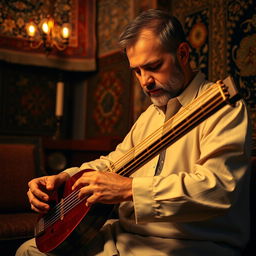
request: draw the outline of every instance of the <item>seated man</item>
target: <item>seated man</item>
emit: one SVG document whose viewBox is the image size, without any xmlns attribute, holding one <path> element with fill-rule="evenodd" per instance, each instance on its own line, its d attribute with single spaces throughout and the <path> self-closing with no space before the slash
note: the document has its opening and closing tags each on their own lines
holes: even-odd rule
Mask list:
<svg viewBox="0 0 256 256">
<path fill-rule="evenodd" d="M 84 163 L 80 168 L 70 168 L 57 175 L 38 178 L 29 182 L 28 196 L 33 210 L 44 213 L 50 209 L 48 202 L 50 192 L 56 189 L 71 176 L 84 169 L 91 169 L 95 171 L 85 172 L 75 183 L 72 189 L 80 189 L 79 198 L 86 198 L 86 204 L 90 206 L 96 203 L 111 204 L 119 204 L 119 219 L 111 222 L 107 222 L 93 240 L 85 246 L 81 245 L 71 255 L 109 255 L 196 256 L 200 255 L 215 256 L 240 255 L 249 238 L 249 173 L 247 168 L 250 157 L 250 131 L 247 111 L 244 102 L 240 100 L 236 104 L 224 106 L 163 151 L 142 165 L 128 177 L 115 173 L 118 165 L 125 157 L 136 155 L 137 148 L 147 144 L 154 139 L 151 134 L 161 127 L 168 118 L 178 111 L 177 117 L 195 99 L 201 97 L 206 89 L 211 85 L 200 71 L 192 70 L 189 63 L 189 48 L 181 25 L 177 19 L 164 12 L 157 10 L 148 10 L 140 15 L 128 25 L 120 37 L 120 44 L 128 58 L 130 66 L 138 79 L 145 94 L 149 96 L 153 103 L 138 119 L 125 138 L 112 153 L 107 156 L 88 163 Z M 46 255 L 38 251 L 33 239 L 20 246 L 16 255 Z M 111 171 L 103 171 L 107 168 Z"/>
</svg>

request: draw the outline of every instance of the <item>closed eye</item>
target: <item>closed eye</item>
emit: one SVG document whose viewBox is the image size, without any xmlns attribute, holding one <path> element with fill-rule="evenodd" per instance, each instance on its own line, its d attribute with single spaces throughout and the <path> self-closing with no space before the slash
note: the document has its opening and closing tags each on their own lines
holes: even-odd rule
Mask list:
<svg viewBox="0 0 256 256">
<path fill-rule="evenodd" d="M 144 70 L 151 71 L 157 71 L 162 65 L 162 61 L 160 62 L 155 63 L 148 65 L 147 64 L 144 68 L 146 69 Z"/>
<path fill-rule="evenodd" d="M 147 71 L 153 72 L 159 70 L 157 69 L 161 68 L 163 62 L 161 61 L 157 61 L 159 62 L 151 63 L 145 65 L 140 68 L 139 67 L 131 68 L 132 71 L 136 73 L 134 74 L 141 75 L 141 69 L 143 69 Z"/>
<path fill-rule="evenodd" d="M 142 74 L 141 73 L 140 69 L 138 68 L 131 68 L 132 71 L 138 75 Z"/>
</svg>

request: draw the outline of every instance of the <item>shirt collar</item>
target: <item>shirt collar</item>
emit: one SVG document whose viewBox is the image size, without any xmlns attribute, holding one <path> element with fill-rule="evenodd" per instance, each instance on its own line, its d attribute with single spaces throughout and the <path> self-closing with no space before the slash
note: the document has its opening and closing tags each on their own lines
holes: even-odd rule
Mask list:
<svg viewBox="0 0 256 256">
<path fill-rule="evenodd" d="M 184 106 L 185 106 L 191 102 L 197 95 L 201 86 L 206 83 L 205 76 L 201 71 L 198 71 L 198 72 L 196 75 L 185 89 L 177 98 L 181 105 Z M 155 108 L 159 113 L 164 114 L 163 110 L 155 105 L 154 106 Z M 168 106 L 168 103 L 167 104 Z"/>
<path fill-rule="evenodd" d="M 194 99 L 195 99 L 198 93 L 199 89 L 204 82 L 205 84 L 205 75 L 200 71 L 198 71 L 198 72 L 191 82 L 190 83 L 185 89 L 177 98 L 182 106 L 184 106 L 188 104 Z"/>
</svg>

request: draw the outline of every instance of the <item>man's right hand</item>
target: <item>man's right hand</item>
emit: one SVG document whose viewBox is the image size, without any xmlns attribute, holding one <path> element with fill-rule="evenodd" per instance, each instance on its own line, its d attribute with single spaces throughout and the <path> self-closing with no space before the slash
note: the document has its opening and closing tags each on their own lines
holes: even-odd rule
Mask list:
<svg viewBox="0 0 256 256">
<path fill-rule="evenodd" d="M 37 212 L 42 213 L 47 213 L 50 208 L 49 204 L 50 196 L 52 192 L 57 190 L 62 184 L 66 182 L 69 177 L 68 173 L 63 172 L 62 173 L 55 175 L 36 178 L 32 180 L 28 183 L 29 189 L 27 193 L 31 207 L 31 209 Z"/>
</svg>

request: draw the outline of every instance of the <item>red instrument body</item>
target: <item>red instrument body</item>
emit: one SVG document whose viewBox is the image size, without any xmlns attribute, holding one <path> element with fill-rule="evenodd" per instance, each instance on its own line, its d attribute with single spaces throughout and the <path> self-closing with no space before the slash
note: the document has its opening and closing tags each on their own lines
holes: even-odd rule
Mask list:
<svg viewBox="0 0 256 256">
<path fill-rule="evenodd" d="M 50 213 L 58 217 L 56 221 L 48 227 L 43 227 L 43 231 L 37 232 L 35 229 L 35 238 L 38 249 L 42 252 L 49 252 L 60 253 L 66 255 L 71 255 L 72 251 L 76 249 L 82 244 L 86 244 L 96 235 L 98 231 L 106 221 L 113 209 L 113 205 L 96 204 L 92 207 L 86 207 L 85 200 L 80 202 L 74 207 L 69 210 L 62 217 L 62 209 L 57 213 Z M 68 197 L 73 192 L 71 188 L 77 179 L 85 172 L 90 170 L 83 170 L 70 178 L 66 183 L 63 191 L 54 196 L 57 203 L 61 204 L 62 200 Z M 48 213 L 39 218 L 37 225 L 39 225 L 40 220 L 50 218 Z"/>
</svg>

